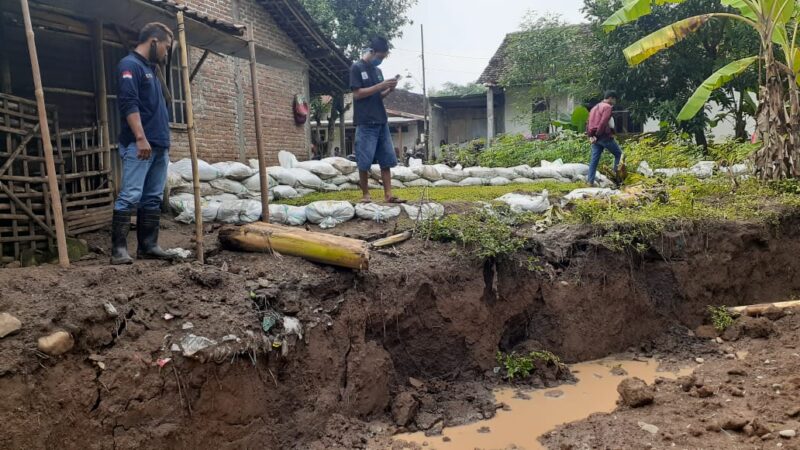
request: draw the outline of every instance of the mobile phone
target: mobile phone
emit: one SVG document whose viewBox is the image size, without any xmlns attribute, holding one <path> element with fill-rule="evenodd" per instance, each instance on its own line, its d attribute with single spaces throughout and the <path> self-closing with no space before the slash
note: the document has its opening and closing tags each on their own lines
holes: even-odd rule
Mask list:
<svg viewBox="0 0 800 450">
<path fill-rule="evenodd" d="M 398 75 L 395 76 L 395 78 L 398 82 L 402 77 L 402 76 L 398 74 Z"/>
</svg>

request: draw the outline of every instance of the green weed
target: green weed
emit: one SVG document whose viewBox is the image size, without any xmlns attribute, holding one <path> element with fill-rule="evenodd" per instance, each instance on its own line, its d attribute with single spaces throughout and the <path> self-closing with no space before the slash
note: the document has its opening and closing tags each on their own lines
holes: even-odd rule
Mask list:
<svg viewBox="0 0 800 450">
<path fill-rule="evenodd" d="M 733 324 L 734 320 L 732 316 L 728 310 L 726 306 L 713 306 L 709 305 L 708 308 L 712 324 L 716 330 L 720 332 L 724 332 L 727 328 Z"/>
<path fill-rule="evenodd" d="M 559 357 L 548 351 L 534 351 L 527 355 L 519 355 L 514 352 L 507 354 L 500 352 L 497 353 L 496 358 L 498 363 L 505 372 L 506 377 L 510 380 L 517 378 L 527 378 L 535 371 L 536 362 L 540 361 L 546 364 L 561 365 L 562 363 Z"/>
</svg>

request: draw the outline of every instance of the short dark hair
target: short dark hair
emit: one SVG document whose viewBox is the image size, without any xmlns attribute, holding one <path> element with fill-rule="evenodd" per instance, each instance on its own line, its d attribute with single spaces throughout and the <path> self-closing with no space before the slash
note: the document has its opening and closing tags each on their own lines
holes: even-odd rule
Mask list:
<svg viewBox="0 0 800 450">
<path fill-rule="evenodd" d="M 138 43 L 141 44 L 145 43 L 154 37 L 160 41 L 166 40 L 167 37 L 174 41 L 174 35 L 170 28 L 165 24 L 157 22 L 153 22 L 145 25 L 141 30 L 139 34 L 139 39 Z"/>
<path fill-rule="evenodd" d="M 383 37 L 376 37 L 371 40 L 370 44 L 370 48 L 371 48 L 373 52 L 380 53 L 384 53 L 389 52 L 389 43 L 387 39 Z"/>
<path fill-rule="evenodd" d="M 605 99 L 613 98 L 617 100 L 620 98 L 615 90 L 606 90 L 604 94 L 604 99 Z"/>
</svg>

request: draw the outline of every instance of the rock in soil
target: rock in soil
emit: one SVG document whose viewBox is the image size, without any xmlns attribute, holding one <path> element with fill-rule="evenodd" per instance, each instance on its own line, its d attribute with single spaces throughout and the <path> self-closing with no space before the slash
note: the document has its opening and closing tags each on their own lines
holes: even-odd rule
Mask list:
<svg viewBox="0 0 800 450">
<path fill-rule="evenodd" d="M 419 409 L 419 403 L 410 392 L 403 392 L 395 397 L 392 407 L 392 417 L 397 425 L 403 427 L 407 426 L 415 417 Z"/>
<path fill-rule="evenodd" d="M 39 338 L 38 343 L 38 350 L 50 356 L 58 356 L 68 352 L 74 347 L 74 340 L 72 335 L 64 331 L 59 331 L 50 335 Z"/>
<path fill-rule="evenodd" d="M 719 336 L 718 331 L 711 325 L 702 325 L 695 329 L 695 336 L 702 339 L 714 339 Z"/>
<path fill-rule="evenodd" d="M 659 432 L 659 428 L 657 426 L 643 422 L 639 421 L 638 426 L 643 430 L 649 433 L 654 435 L 658 433 Z"/>
<path fill-rule="evenodd" d="M 727 341 L 737 340 L 743 337 L 749 337 L 755 339 L 766 339 L 775 333 L 775 325 L 769 319 L 762 317 L 757 318 L 745 317 L 741 317 L 724 332 L 723 337 Z"/>
<path fill-rule="evenodd" d="M 644 406 L 653 403 L 655 396 L 655 391 L 654 387 L 648 385 L 641 379 L 635 377 L 625 379 L 618 385 L 617 390 L 621 396 L 623 404 L 635 408 Z"/>
<path fill-rule="evenodd" d="M 20 330 L 22 324 L 20 320 L 13 316 L 7 313 L 0 313 L 0 338 L 3 338 L 16 332 Z"/>
<path fill-rule="evenodd" d="M 791 439 L 789 438 L 793 438 L 796 436 L 796 432 L 797 431 L 789 429 L 791 430 L 783 430 L 779 432 L 779 434 L 782 438 Z"/>
</svg>

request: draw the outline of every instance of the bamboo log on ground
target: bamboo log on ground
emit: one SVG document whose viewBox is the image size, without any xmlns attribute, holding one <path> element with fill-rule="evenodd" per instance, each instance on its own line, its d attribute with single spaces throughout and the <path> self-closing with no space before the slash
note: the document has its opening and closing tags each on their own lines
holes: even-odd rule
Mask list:
<svg viewBox="0 0 800 450">
<path fill-rule="evenodd" d="M 768 311 L 772 309 L 778 309 L 782 310 L 790 308 L 800 308 L 800 300 L 773 303 L 769 303 L 728 308 L 730 313 L 754 317 L 763 315 Z"/>
<path fill-rule="evenodd" d="M 371 248 L 380 248 L 387 247 L 399 244 L 408 240 L 414 235 L 410 230 L 405 232 L 377 240 L 371 243 Z"/>
<path fill-rule="evenodd" d="M 251 252 L 268 253 L 273 252 L 284 255 L 297 256 L 315 262 L 341 267 L 368 271 L 369 255 L 368 245 L 366 241 L 314 232 L 261 222 L 241 226 L 225 226 L 219 230 L 219 240 L 223 247 L 230 250 Z"/>
</svg>

